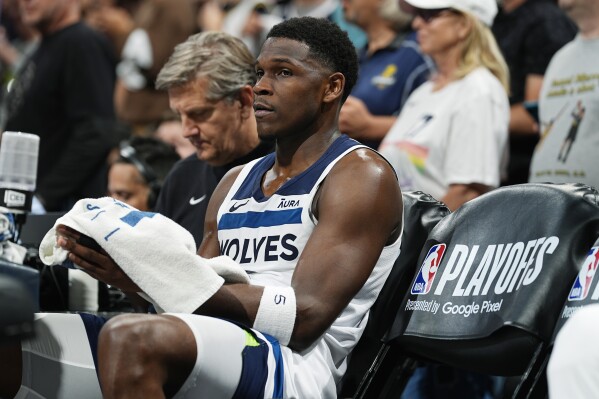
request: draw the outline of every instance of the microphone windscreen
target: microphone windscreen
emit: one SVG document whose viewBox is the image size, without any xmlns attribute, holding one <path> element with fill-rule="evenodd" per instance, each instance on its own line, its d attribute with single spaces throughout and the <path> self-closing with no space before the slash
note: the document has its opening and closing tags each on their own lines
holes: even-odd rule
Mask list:
<svg viewBox="0 0 599 399">
<path fill-rule="evenodd" d="M 36 187 L 37 171 L 39 148 L 39 136 L 33 134 L 18 132 L 5 132 L 1 134 L 0 145 L 0 207 L 17 212 L 22 211 L 29 211 L 31 207 L 31 199 Z"/>
</svg>

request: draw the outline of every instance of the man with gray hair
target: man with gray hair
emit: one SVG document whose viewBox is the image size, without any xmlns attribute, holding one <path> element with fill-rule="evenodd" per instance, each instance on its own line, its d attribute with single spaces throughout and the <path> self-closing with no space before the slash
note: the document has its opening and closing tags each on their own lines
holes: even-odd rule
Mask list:
<svg viewBox="0 0 599 399">
<path fill-rule="evenodd" d="M 414 90 L 428 79 L 431 71 L 434 67 L 431 60 L 420 52 L 415 33 L 410 28 L 412 17 L 400 9 L 398 0 L 345 0 L 343 4 L 346 21 L 356 24 L 367 33 L 368 44 L 358 52 L 360 65 L 359 77 L 350 96 L 342 107 L 340 115 L 340 128 L 342 132 L 376 149 L 393 124 L 407 98 Z"/>
<path fill-rule="evenodd" d="M 183 127 L 183 135 L 196 147 L 196 153 L 177 163 L 166 179 L 154 210 L 171 218 L 192 233 L 197 245 L 202 241 L 205 215 L 210 196 L 223 176 L 232 168 L 272 152 L 272 145 L 259 140 L 254 116 L 252 87 L 255 82 L 254 58 L 241 40 L 225 33 L 211 31 L 194 35 L 176 47 L 174 52 L 157 77 L 156 89 L 168 91 L 170 107 L 180 116 Z"/>
</svg>

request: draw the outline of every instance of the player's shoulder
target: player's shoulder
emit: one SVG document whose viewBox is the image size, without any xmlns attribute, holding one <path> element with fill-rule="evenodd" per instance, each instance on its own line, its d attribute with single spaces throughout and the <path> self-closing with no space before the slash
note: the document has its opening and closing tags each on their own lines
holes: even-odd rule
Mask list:
<svg viewBox="0 0 599 399">
<path fill-rule="evenodd" d="M 336 191 L 349 193 L 359 191 L 374 191 L 395 192 L 397 187 L 399 186 L 396 173 L 393 168 L 384 157 L 374 150 L 367 147 L 360 147 L 348 153 L 335 164 L 324 181 L 324 185 L 329 187 Z"/>
<path fill-rule="evenodd" d="M 379 153 L 370 147 L 361 146 L 346 154 L 335 166 L 335 168 L 338 172 L 358 170 L 365 174 L 369 174 L 374 173 L 379 174 L 381 173 L 395 176 L 395 173 L 392 167 L 386 159 Z"/>
</svg>

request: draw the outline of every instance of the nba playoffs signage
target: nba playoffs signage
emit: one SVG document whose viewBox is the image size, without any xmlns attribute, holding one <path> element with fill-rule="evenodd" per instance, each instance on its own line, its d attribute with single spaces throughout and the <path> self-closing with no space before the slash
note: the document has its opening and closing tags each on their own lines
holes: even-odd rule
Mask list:
<svg viewBox="0 0 599 399">
<path fill-rule="evenodd" d="M 555 333 L 557 333 L 565 323 L 576 311 L 584 306 L 595 303 L 599 303 L 599 280 L 596 276 L 599 263 L 599 239 L 589 251 L 585 260 L 582 265 L 580 270 L 573 283 L 564 306 L 559 317 Z"/>
<path fill-rule="evenodd" d="M 397 345 L 409 355 L 416 355 L 467 369 L 474 367 L 481 372 L 500 375 L 516 375 L 524 372 L 539 342 L 549 342 L 568 294 L 593 296 L 597 277 L 589 284 L 589 272 L 580 274 L 582 264 L 592 264 L 589 250 L 599 244 L 594 242 L 599 236 L 599 191 L 587 186 L 574 184 L 523 184 L 496 189 L 469 202 L 439 221 L 429 234 L 416 263 L 403 301 L 396 305 L 396 314 L 386 340 Z M 577 275 L 580 282 L 572 288 Z M 587 270 L 597 270 L 596 264 Z M 488 355 L 497 360 L 489 362 Z"/>
<path fill-rule="evenodd" d="M 427 313 L 437 319 L 435 323 L 455 330 L 461 334 L 467 332 L 472 333 L 482 326 L 479 319 L 502 321 L 502 309 L 519 301 L 526 307 L 527 290 L 532 289 L 538 279 L 543 279 L 544 266 L 559 247 L 560 239 L 556 236 L 534 238 L 530 240 L 506 243 L 478 244 L 471 245 L 457 244 L 448 249 L 448 245 L 444 243 L 434 244 L 428 250 L 412 284 L 409 297 L 405 303 L 404 310 L 413 312 L 412 319 L 418 318 L 418 313 Z"/>
<path fill-rule="evenodd" d="M 455 245 L 435 287 L 434 293 L 440 296 L 450 283 L 454 282 L 452 296 L 456 297 L 471 296 L 486 296 L 490 291 L 496 294 L 510 293 L 534 282 L 542 271 L 544 257 L 553 253 L 559 244 L 559 238 L 555 236 L 543 237 L 525 242 L 486 245 L 481 249 L 480 244 L 471 246 L 460 244 Z M 445 243 L 431 246 L 417 275 L 411 290 L 411 294 L 428 294 L 432 288 L 446 247 Z M 479 261 L 475 264 L 478 256 Z"/>
<path fill-rule="evenodd" d="M 594 292 L 589 279 L 598 265 L 589 251 L 599 234 L 599 211 L 597 191 L 587 186 L 574 185 L 526 184 L 507 187 L 495 190 L 467 203 L 455 212 L 442 219 L 430 233 L 419 257 L 418 264 L 407 293 L 396 316 L 390 335 L 391 339 L 407 336 L 447 339 L 462 339 L 487 337 L 503 326 L 515 326 L 545 339 L 550 339 L 560 312 L 569 293 L 574 297 L 592 298 Z M 588 265 L 588 272 L 579 272 L 582 264 Z M 578 274 L 577 286 L 571 286 Z"/>
</svg>

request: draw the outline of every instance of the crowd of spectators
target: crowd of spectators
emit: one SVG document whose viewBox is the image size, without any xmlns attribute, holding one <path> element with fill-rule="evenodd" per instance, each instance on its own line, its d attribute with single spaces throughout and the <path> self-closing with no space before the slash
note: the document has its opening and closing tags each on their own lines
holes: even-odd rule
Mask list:
<svg viewBox="0 0 599 399">
<path fill-rule="evenodd" d="M 193 146 L 184 138 L 178 117 L 171 113 L 166 92 L 155 88 L 156 76 L 177 44 L 198 31 L 220 30 L 241 38 L 253 54 L 257 54 L 269 29 L 282 20 L 298 16 L 326 18 L 338 24 L 348 33 L 360 58 L 360 75 L 356 86 L 340 112 L 341 131 L 377 150 L 388 132 L 408 131 L 415 112 L 410 110 L 402 115 L 403 122 L 395 123 L 412 92 L 426 81 L 433 82 L 443 75 L 441 62 L 419 46 L 431 21 L 414 22 L 414 9 L 404 0 L 282 0 L 60 0 L 54 8 L 44 4 L 37 12 L 26 0 L 7 0 L 2 3 L 0 34 L 0 59 L 2 84 L 0 122 L 4 130 L 27 131 L 41 136 L 40 173 L 35 201 L 48 211 L 67 210 L 79 198 L 107 193 L 107 155 L 110 148 L 117 148 L 120 141 L 134 136 L 157 137 L 175 147 L 182 159 L 194 153 Z M 530 160 L 540 137 L 545 137 L 556 121 L 574 113 L 574 103 L 557 112 L 553 119 L 537 121 L 525 106 L 536 106 L 543 82 L 543 77 L 552 55 L 576 35 L 577 27 L 554 0 L 504 0 L 488 22 L 509 70 L 508 96 L 510 103 L 507 147 L 497 138 L 499 157 L 493 156 L 492 174 L 500 173 L 500 181 L 459 177 L 459 182 L 480 188 L 479 194 L 490 188 L 528 181 Z M 443 159 L 428 153 L 433 147 L 416 145 L 413 138 L 397 146 L 406 159 L 399 173 L 415 168 L 417 177 L 430 172 L 432 180 L 444 180 L 451 163 L 461 156 L 464 143 L 457 139 L 457 147 L 443 149 Z M 48 18 L 67 3 L 76 19 L 65 21 L 65 27 L 77 25 L 79 42 L 97 41 L 97 54 L 70 56 L 67 47 L 75 54 L 78 50 L 76 43 L 52 45 L 60 36 L 55 28 L 46 25 L 40 11 Z M 556 144 L 564 154 L 571 148 L 577 129 L 573 127 L 570 139 Z M 441 199 L 453 182 L 446 180 L 433 194 Z M 54 58 L 64 57 L 64 65 L 45 66 L 50 52 Z M 479 128 L 467 124 L 461 133 L 467 136 Z M 430 190 L 428 186 L 409 183 L 405 188 Z M 573 120 L 584 124 L 583 108 Z M 465 158 L 460 160 L 465 168 L 477 168 Z M 543 171 L 535 171 L 534 181 L 543 180 Z M 441 165 L 441 171 L 431 168 L 432 162 Z M 51 89 L 45 82 L 51 81 L 58 82 Z M 80 54 L 93 52 L 86 47 Z"/>
</svg>

